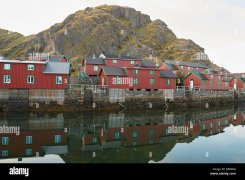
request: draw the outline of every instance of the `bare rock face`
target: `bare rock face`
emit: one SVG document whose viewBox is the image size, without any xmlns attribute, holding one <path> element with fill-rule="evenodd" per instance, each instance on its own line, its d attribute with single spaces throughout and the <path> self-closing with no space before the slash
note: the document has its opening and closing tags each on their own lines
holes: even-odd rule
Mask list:
<svg viewBox="0 0 245 180">
<path fill-rule="evenodd" d="M 188 61 L 192 60 L 196 55 L 197 53 L 204 52 L 204 49 L 190 40 L 178 39 L 172 31 L 167 26 L 163 21 L 159 20 L 151 21 L 150 17 L 132 8 L 126 7 L 106 5 L 103 5 L 98 7 L 92 8 L 89 7 L 84 10 L 77 11 L 76 13 L 70 15 L 62 22 L 54 25 L 48 29 L 32 36 L 23 36 L 17 33 L 9 34 L 7 33 L 8 31 L 0 29 L 0 54 L 6 57 L 11 58 L 22 56 L 34 51 L 43 52 L 57 53 L 66 55 L 69 59 L 80 59 L 85 56 L 93 54 L 99 54 L 103 51 L 110 53 L 124 53 L 133 56 L 154 60 L 157 62 L 166 59 L 172 59 Z"/>
</svg>

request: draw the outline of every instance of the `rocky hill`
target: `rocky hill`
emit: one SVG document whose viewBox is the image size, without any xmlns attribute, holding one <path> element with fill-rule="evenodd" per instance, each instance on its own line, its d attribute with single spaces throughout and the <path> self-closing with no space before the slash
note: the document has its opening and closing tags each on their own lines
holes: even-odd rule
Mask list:
<svg viewBox="0 0 245 180">
<path fill-rule="evenodd" d="M 70 15 L 62 22 L 54 25 L 48 29 L 36 35 L 26 36 L 0 29 L 0 54 L 8 58 L 14 58 L 26 55 L 30 52 L 48 52 L 56 54 L 63 54 L 74 61 L 86 56 L 93 54 L 99 55 L 103 50 L 108 53 L 123 54 L 140 57 L 153 60 L 159 62 L 165 59 L 173 59 L 183 61 L 188 61 L 193 60 L 197 53 L 204 52 L 204 49 L 191 40 L 182 39 L 178 39 L 175 34 L 171 31 L 163 21 L 159 20 L 152 21 L 149 16 L 138 11 L 132 8 L 110 5 L 103 5 L 95 8 L 87 8 Z"/>
</svg>

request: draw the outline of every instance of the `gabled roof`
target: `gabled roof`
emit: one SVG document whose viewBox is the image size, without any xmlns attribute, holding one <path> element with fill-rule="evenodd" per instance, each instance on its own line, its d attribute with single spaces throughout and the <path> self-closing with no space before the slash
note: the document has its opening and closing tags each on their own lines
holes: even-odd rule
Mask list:
<svg viewBox="0 0 245 180">
<path fill-rule="evenodd" d="M 163 78 L 177 78 L 177 76 L 170 70 L 161 70 L 160 73 L 160 77 Z"/>
<path fill-rule="evenodd" d="M 112 75 L 119 76 L 127 76 L 127 75 L 124 69 L 120 67 L 105 66 L 104 67 L 103 65 L 102 70 L 104 70 L 105 74 L 108 76 Z"/>
<path fill-rule="evenodd" d="M 151 67 L 156 68 L 156 64 L 152 61 L 148 60 L 142 60 L 140 63 L 141 67 Z"/>
<path fill-rule="evenodd" d="M 170 63 L 176 65 L 186 66 L 198 68 L 206 68 L 204 69 L 208 68 L 208 67 L 202 64 L 198 63 L 189 62 L 177 61 L 170 60 L 166 60 L 163 62 Z"/>
<path fill-rule="evenodd" d="M 69 74 L 70 70 L 70 63 L 64 62 L 47 62 L 43 71 L 43 73 L 59 74 Z"/>
<path fill-rule="evenodd" d="M 178 70 L 178 69 L 174 64 L 165 62 L 166 65 L 172 70 Z"/>
<path fill-rule="evenodd" d="M 102 64 L 100 65 L 105 64 L 104 59 L 99 57 L 98 58 L 96 57 L 97 58 L 91 57 L 87 57 L 84 59 L 86 62 L 86 64 Z"/>
<path fill-rule="evenodd" d="M 194 70 L 183 79 L 185 79 L 192 74 L 193 74 L 199 78 L 201 80 L 210 80 L 204 75 L 206 74 L 203 74 L 196 70 Z"/>
</svg>

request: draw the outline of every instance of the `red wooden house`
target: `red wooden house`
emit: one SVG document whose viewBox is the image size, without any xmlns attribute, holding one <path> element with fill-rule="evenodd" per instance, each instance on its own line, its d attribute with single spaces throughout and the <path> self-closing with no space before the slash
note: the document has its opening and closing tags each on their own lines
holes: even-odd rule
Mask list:
<svg viewBox="0 0 245 180">
<path fill-rule="evenodd" d="M 191 90 L 195 89 L 208 90 L 229 90 L 229 80 L 227 76 L 220 75 L 218 72 L 210 70 L 206 70 L 202 72 L 200 72 L 196 70 L 195 70 L 192 72 L 183 79 L 184 83 L 184 86 Z"/>
<path fill-rule="evenodd" d="M 206 69 L 207 69 L 207 67 L 199 63 L 185 62 L 179 61 L 165 60 L 163 63 L 158 66 L 158 69 L 168 69 L 174 71 L 174 72 L 178 70 L 183 72 L 185 76 L 186 76 L 194 70 L 196 70 L 200 72 Z"/>
<path fill-rule="evenodd" d="M 176 87 L 176 76 L 169 70 L 161 70 L 150 68 L 125 68 L 117 67 L 103 66 L 99 75 L 100 77 L 100 85 L 108 85 L 110 89 L 111 88 L 132 89 L 145 89 L 149 90 L 156 89 L 154 90 L 161 89 L 175 89 Z"/>
<path fill-rule="evenodd" d="M 230 80 L 229 85 L 231 89 L 238 90 L 245 90 L 245 78 L 242 76 L 238 76 L 240 77 L 234 77 Z"/>
<path fill-rule="evenodd" d="M 105 63 L 105 62 L 103 58 L 92 57 L 88 57 L 86 58 L 82 61 L 82 66 L 81 71 L 86 74 L 84 75 L 91 76 L 98 76 L 99 73 L 103 65 L 104 67 Z"/>
<path fill-rule="evenodd" d="M 10 60 L 0 60 L 0 89 L 65 89 L 67 84 L 67 79 L 69 74 L 70 64 L 68 63 L 53 62 L 43 61 L 30 61 Z"/>
<path fill-rule="evenodd" d="M 62 104 L 64 100 L 65 96 L 65 91 L 68 81 L 70 70 L 70 63 L 64 62 L 35 61 L 17 60 L 0 60 L 0 97 L 3 97 L 2 93 L 5 93 L 4 97 L 11 93 L 10 92 L 11 90 L 22 91 L 28 91 L 29 100 L 31 101 L 33 100 L 49 102 L 50 100 L 56 101 L 60 104 Z"/>
</svg>

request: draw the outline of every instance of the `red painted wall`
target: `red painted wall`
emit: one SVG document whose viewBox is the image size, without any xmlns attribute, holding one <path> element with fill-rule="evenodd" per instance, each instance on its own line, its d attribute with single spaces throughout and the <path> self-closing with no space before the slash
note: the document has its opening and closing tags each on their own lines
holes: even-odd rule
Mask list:
<svg viewBox="0 0 245 180">
<path fill-rule="evenodd" d="M 160 78 L 160 70 L 152 69 L 141 68 L 137 68 L 138 72 L 138 74 L 134 74 L 134 68 L 128 68 L 127 70 L 126 68 L 127 74 L 127 75 L 129 75 L 124 77 L 133 78 L 138 78 L 138 84 L 134 84 L 131 86 L 128 84 L 113 84 L 113 78 L 116 78 L 116 76 L 105 76 L 104 72 L 102 70 L 102 73 L 100 75 L 100 85 L 102 85 L 102 79 L 104 76 L 105 84 L 103 85 L 108 85 L 110 89 L 111 88 L 115 88 L 130 89 L 175 89 L 176 87 L 176 79 L 174 78 L 170 78 L 170 85 L 168 86 L 167 87 L 166 82 L 168 78 Z M 156 81 L 155 82 L 152 86 L 150 83 L 150 79 L 154 79 Z M 149 71 L 154 70 L 154 75 L 151 75 Z M 133 84 L 133 79 L 132 82 Z"/>
<path fill-rule="evenodd" d="M 86 73 L 87 75 L 92 76 L 97 76 L 99 73 L 103 65 L 99 65 L 89 64 L 85 64 L 85 65 L 82 69 L 82 71 Z M 98 66 L 98 71 L 94 71 L 94 66 Z"/>
<path fill-rule="evenodd" d="M 237 86 L 237 90 L 244 90 L 245 88 L 245 83 L 242 82 L 236 78 L 234 78 L 230 81 L 229 86 L 231 89 L 234 89 L 234 85 L 236 81 Z"/>
<path fill-rule="evenodd" d="M 0 62 L 0 89 L 24 89 L 28 88 L 31 89 L 65 89 L 67 84 L 65 82 L 67 81 L 68 75 L 62 74 L 44 74 L 43 72 L 44 64 L 34 64 L 34 70 L 32 71 L 28 71 L 27 68 L 28 63 L 11 63 L 11 70 L 4 70 L 3 65 L 4 67 L 4 62 Z M 3 83 L 3 75 L 11 75 L 11 82 L 12 83 L 8 84 Z M 28 84 L 27 81 L 27 75 L 31 75 L 35 76 L 34 84 Z M 61 84 L 56 84 L 56 76 L 62 76 L 63 83 Z M 7 63 L 5 64 L 10 64 L 8 63 Z"/>
<path fill-rule="evenodd" d="M 117 62 L 115 65 L 113 62 L 114 59 L 113 59 L 109 58 L 106 58 L 105 60 L 106 66 L 110 66 L 123 67 L 134 67 L 137 63 L 138 65 L 141 60 L 139 59 L 132 60 L 132 61 L 136 62 L 133 64 L 131 64 L 131 60 L 130 60 L 124 59 L 115 59 L 116 60 L 117 60 Z"/>
</svg>

